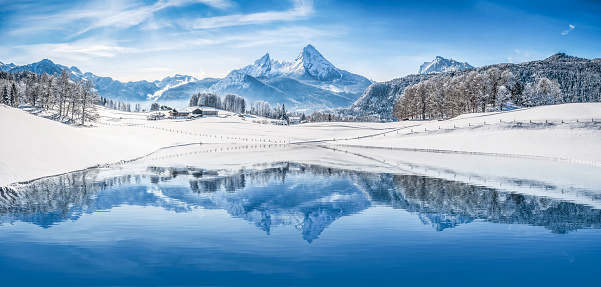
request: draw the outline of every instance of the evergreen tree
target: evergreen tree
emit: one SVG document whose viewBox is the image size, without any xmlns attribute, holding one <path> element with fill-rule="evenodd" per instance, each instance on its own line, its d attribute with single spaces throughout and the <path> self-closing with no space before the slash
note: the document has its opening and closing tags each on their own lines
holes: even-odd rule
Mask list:
<svg viewBox="0 0 601 287">
<path fill-rule="evenodd" d="M 523 96 L 524 88 L 525 88 L 523 84 L 519 79 L 519 77 L 518 77 L 513 88 L 512 90 L 511 88 L 511 99 L 517 107 L 518 106 L 523 106 L 524 102 Z"/>
<path fill-rule="evenodd" d="M 16 87 L 16 82 L 12 82 L 10 93 L 10 104 L 14 107 L 18 107 L 19 103 L 17 85 Z"/>
<path fill-rule="evenodd" d="M 3 104 L 8 105 L 10 105 L 10 98 L 8 90 L 6 85 L 4 85 L 2 90 L 2 94 L 1 99 Z"/>
<path fill-rule="evenodd" d="M 285 105 L 283 104 L 282 103 L 281 110 L 281 114 L 280 119 L 287 120 L 288 118 L 287 114 L 286 113 Z"/>
</svg>

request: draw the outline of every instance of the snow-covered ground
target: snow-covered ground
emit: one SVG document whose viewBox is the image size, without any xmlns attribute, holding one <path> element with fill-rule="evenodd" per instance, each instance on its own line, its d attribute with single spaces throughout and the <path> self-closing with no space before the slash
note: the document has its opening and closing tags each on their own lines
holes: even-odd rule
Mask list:
<svg viewBox="0 0 601 287">
<path fill-rule="evenodd" d="M 241 118 L 231 113 L 221 112 L 219 117 L 209 117 L 192 120 L 172 120 L 146 121 L 146 114 L 100 109 L 101 121 L 89 127 L 73 127 L 32 115 L 22 110 L 0 106 L 0 132 L 2 139 L 0 146 L 0 186 L 100 165 L 130 160 L 150 154 L 144 161 L 160 158 L 164 160 L 171 158 L 177 163 L 193 155 L 196 167 L 203 164 L 218 164 L 240 168 L 240 163 L 253 164 L 285 160 L 293 155 L 296 160 L 308 163 L 333 165 L 343 168 L 359 168 L 385 171 L 402 165 L 406 159 L 443 168 L 466 165 L 475 157 L 466 155 L 449 157 L 456 153 L 503 156 L 497 158 L 501 164 L 503 158 L 512 157 L 533 158 L 543 163 L 551 159 L 585 163 L 585 170 L 597 170 L 601 160 L 601 103 L 548 106 L 495 113 L 470 114 L 446 121 L 379 123 L 317 123 L 288 126 L 255 123 L 251 117 Z M 161 158 L 159 149 L 179 145 L 188 145 L 191 149 L 188 154 Z M 343 151 L 322 153 L 308 147 L 317 145 Z M 413 150 L 432 150 L 436 153 L 408 152 Z M 436 160 L 447 158 L 443 165 Z M 382 149 L 364 148 L 360 147 L 378 147 Z M 494 160 L 488 164 L 496 165 Z"/>
</svg>

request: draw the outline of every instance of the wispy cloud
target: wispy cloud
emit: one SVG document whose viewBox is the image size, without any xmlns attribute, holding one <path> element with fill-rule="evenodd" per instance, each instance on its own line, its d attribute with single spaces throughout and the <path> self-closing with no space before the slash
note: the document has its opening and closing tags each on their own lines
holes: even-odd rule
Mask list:
<svg viewBox="0 0 601 287">
<path fill-rule="evenodd" d="M 88 4 L 84 7 L 80 7 L 55 14 L 49 15 L 35 15 L 26 20 L 22 22 L 27 24 L 20 28 L 13 30 L 10 34 L 17 35 L 30 34 L 48 30 L 60 30 L 75 26 L 79 28 L 70 36 L 73 37 L 78 36 L 94 29 L 107 27 L 126 28 L 138 25 L 152 18 L 155 13 L 170 7 L 176 7 L 199 3 L 218 9 L 226 9 L 232 6 L 231 0 L 160 0 L 151 5 L 145 5 L 137 2 L 121 1 L 114 1 L 99 1 Z M 163 27 L 156 25 L 148 25 L 144 28 Z"/>
<path fill-rule="evenodd" d="M 280 45 L 284 44 L 299 47 L 324 39 L 330 39 L 349 34 L 347 27 L 334 25 L 309 27 L 293 25 L 285 27 L 279 27 L 275 29 L 269 28 L 257 30 L 253 30 L 253 34 L 242 31 L 234 33 L 220 33 L 219 31 L 205 30 L 194 31 L 189 34 L 184 34 L 166 39 L 162 39 L 160 43 L 155 43 L 155 46 L 171 50 L 186 49 L 191 49 L 199 47 L 203 47 L 225 45 L 238 48 L 245 48 L 263 46 L 267 46 L 275 44 Z"/>
<path fill-rule="evenodd" d="M 567 35 L 568 34 L 575 29 L 575 25 L 570 24 L 568 29 L 567 29 L 560 34 L 565 35 Z"/>
<path fill-rule="evenodd" d="M 293 21 L 303 19 L 310 15 L 314 12 L 313 0 L 293 0 L 294 7 L 290 9 L 282 11 L 271 11 L 248 14 L 241 14 L 222 16 L 204 18 L 200 18 L 189 22 L 180 22 L 183 27 L 190 29 L 207 29 L 256 24 L 260 24 L 287 21 Z"/>
</svg>

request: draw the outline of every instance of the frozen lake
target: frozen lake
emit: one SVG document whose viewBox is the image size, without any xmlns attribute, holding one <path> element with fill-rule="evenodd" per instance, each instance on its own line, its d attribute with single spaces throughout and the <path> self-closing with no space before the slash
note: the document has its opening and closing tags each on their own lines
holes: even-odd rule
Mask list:
<svg viewBox="0 0 601 287">
<path fill-rule="evenodd" d="M 182 153 L 191 153 L 189 148 L 124 166 L 94 169 L 40 180 L 23 186 L 17 191 L 3 191 L 0 195 L 0 280 L 3 286 L 158 285 L 263 286 L 312 285 L 363 286 L 448 286 L 598 286 L 597 274 L 601 264 L 601 211 L 598 207 L 601 191 L 595 189 L 595 181 L 570 184 L 553 175 L 560 171 L 549 170 L 548 177 L 524 174 L 521 178 L 481 174 L 463 169 L 451 170 L 438 163 L 438 171 L 411 163 L 407 171 L 376 172 L 295 161 L 284 161 L 247 165 L 243 168 L 204 167 L 200 160 L 195 164 L 175 164 Z M 504 166 L 514 159 L 504 159 Z M 576 171 L 583 167 L 567 167 Z M 369 170 L 378 170 L 374 163 Z M 199 158 L 208 156 L 200 151 Z M 423 169 L 422 175 L 414 170 Z"/>
</svg>

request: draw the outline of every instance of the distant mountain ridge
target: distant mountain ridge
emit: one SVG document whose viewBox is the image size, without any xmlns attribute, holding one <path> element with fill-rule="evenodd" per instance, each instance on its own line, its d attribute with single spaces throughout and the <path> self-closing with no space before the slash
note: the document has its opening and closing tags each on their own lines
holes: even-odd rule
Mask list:
<svg viewBox="0 0 601 287">
<path fill-rule="evenodd" d="M 307 45 L 293 62 L 281 62 L 271 59 L 268 53 L 250 65 L 230 72 L 224 79 L 217 79 L 212 78 L 198 79 L 192 76 L 177 74 L 171 77 L 167 77 L 159 81 L 152 81 L 121 82 L 108 77 L 101 77 L 88 72 L 84 73 L 76 67 L 68 68 L 46 59 L 39 62 L 21 66 L 0 63 L 0 71 L 15 73 L 27 71 L 39 74 L 44 73 L 58 75 L 65 69 L 70 72 L 73 79 L 86 79 L 92 81 L 100 96 L 111 99 L 126 101 L 153 101 L 188 100 L 192 94 L 204 92 L 212 92 L 223 96 L 229 93 L 234 93 L 246 98 L 251 103 L 258 100 L 267 101 L 272 105 L 285 104 L 288 109 L 309 111 L 325 109 L 334 109 L 348 106 L 358 99 L 372 81 L 362 76 L 337 68 L 327 60 L 311 45 Z"/>
<path fill-rule="evenodd" d="M 418 74 L 424 74 L 441 73 L 466 69 L 475 68 L 466 62 L 459 62 L 455 60 L 451 59 L 446 59 L 438 55 L 433 61 L 429 62 L 424 62 L 420 67 Z"/>
<path fill-rule="evenodd" d="M 597 58 L 592 60 L 570 56 L 563 53 L 558 53 L 544 60 L 525 62 L 520 64 L 504 63 L 475 68 L 468 70 L 460 70 L 434 74 L 417 74 L 395 79 L 385 82 L 372 84 L 359 99 L 349 107 L 340 111 L 344 114 L 348 114 L 357 117 L 369 117 L 385 121 L 394 121 L 393 113 L 394 100 L 403 94 L 406 87 L 437 76 L 454 76 L 474 71 L 479 73 L 492 68 L 497 68 L 502 71 L 508 70 L 517 75 L 522 83 L 530 83 L 542 77 L 558 81 L 562 92 L 564 102 L 601 102 L 601 59 Z"/>
<path fill-rule="evenodd" d="M 1 62 L 0 63 L 0 71 L 7 72 L 17 67 L 18 66 L 12 63 L 10 64 L 5 64 Z"/>
<path fill-rule="evenodd" d="M 82 73 L 79 68 L 73 66 L 70 68 L 53 62 L 47 58 L 35 63 L 19 66 L 12 64 L 7 65 L 5 64 L 0 65 L 0 70 L 8 73 L 30 72 L 38 74 L 60 75 L 64 69 L 70 72 L 70 76 L 75 80 L 80 80 L 84 79 L 92 81 L 99 95 L 103 97 L 117 100 L 130 101 L 143 101 L 148 100 L 148 96 L 157 92 L 159 88 L 156 84 L 145 81 L 130 82 L 124 83 L 113 79 L 109 77 L 101 77 L 88 72 Z"/>
</svg>

